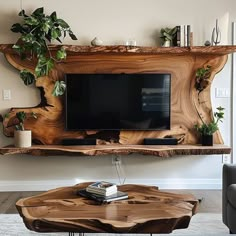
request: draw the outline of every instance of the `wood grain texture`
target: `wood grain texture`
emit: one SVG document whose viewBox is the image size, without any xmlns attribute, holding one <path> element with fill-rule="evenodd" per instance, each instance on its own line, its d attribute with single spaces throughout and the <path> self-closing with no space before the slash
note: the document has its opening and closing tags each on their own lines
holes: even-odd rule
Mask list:
<svg viewBox="0 0 236 236">
<path fill-rule="evenodd" d="M 3 123 L 5 136 L 13 137 L 13 128 L 12 126 L 16 112 L 23 110 L 26 112 L 34 112 L 39 115 L 37 120 L 28 120 L 26 123 L 26 129 L 31 129 L 34 142 L 38 144 L 61 144 L 62 138 L 79 138 L 94 137 L 100 140 L 100 144 L 118 143 L 123 144 L 142 144 L 144 138 L 162 138 L 170 136 L 177 138 L 179 144 L 195 144 L 200 143 L 200 138 L 193 125 L 201 123 L 201 118 L 207 122 L 211 120 L 213 115 L 210 94 L 210 86 L 201 93 L 199 103 L 196 89 L 195 88 L 195 73 L 198 68 L 208 65 L 212 67 L 211 82 L 214 78 L 215 74 L 219 72 L 224 66 L 227 60 L 227 54 L 236 51 L 236 46 L 195 47 L 183 48 L 178 47 L 164 48 L 142 47 L 112 46 L 91 47 L 87 46 L 64 45 L 68 55 L 67 60 L 57 64 L 55 68 L 49 76 L 37 79 L 36 86 L 41 90 L 41 101 L 38 106 L 30 108 L 13 108 L 11 109 L 9 118 L 4 119 Z M 93 131 L 69 132 L 64 130 L 63 97 L 58 98 L 51 95 L 55 80 L 64 80 L 64 73 L 161 73 L 171 73 L 171 129 L 163 131 L 121 131 L 120 133 L 114 132 L 101 132 Z M 9 45 L 0 45 L 0 51 L 5 52 L 6 58 L 15 68 L 20 69 L 26 68 L 32 71 L 34 67 L 34 62 L 23 61 L 12 51 L 9 52 Z M 223 141 L 219 131 L 214 134 L 214 144 L 222 144 Z M 51 46 L 52 53 L 60 46 Z"/>
<path fill-rule="evenodd" d="M 25 224 L 28 229 L 38 232 L 81 232 L 90 233 L 94 232 L 99 233 L 171 233 L 174 229 L 187 228 L 192 217 L 196 212 L 198 201 L 193 195 L 187 194 L 177 194 L 159 191 L 157 187 L 137 185 L 126 185 L 118 186 L 118 189 L 128 193 L 129 198 L 127 200 L 115 201 L 108 204 L 100 204 L 94 201 L 76 195 L 76 191 L 85 187 L 90 183 L 82 183 L 78 185 L 70 187 L 65 187 L 52 190 L 37 196 L 21 199 L 16 204 L 17 209 L 23 219 Z"/>
<path fill-rule="evenodd" d="M 119 145 L 106 145 L 84 146 L 73 146 L 51 145 L 34 145 L 29 148 L 17 148 L 13 146 L 9 146 L 0 148 L 0 154 L 4 155 L 13 154 L 28 154 L 37 156 L 60 155 L 67 155 L 86 156 L 111 155 L 109 154 L 126 155 L 136 153 L 146 155 L 151 155 L 161 157 L 169 157 L 179 155 L 203 155 L 226 154 L 230 154 L 231 148 L 224 145 L 215 145 L 211 147 L 204 146 L 198 145 L 172 145 L 167 146 L 157 145 Z"/>
</svg>

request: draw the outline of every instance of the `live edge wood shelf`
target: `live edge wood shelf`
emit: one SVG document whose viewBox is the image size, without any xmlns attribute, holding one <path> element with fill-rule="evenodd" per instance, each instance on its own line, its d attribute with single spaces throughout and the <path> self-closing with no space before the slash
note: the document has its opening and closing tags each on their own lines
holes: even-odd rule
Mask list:
<svg viewBox="0 0 236 236">
<path fill-rule="evenodd" d="M 177 155 L 202 155 L 225 154 L 230 154 L 231 149 L 227 146 L 218 144 L 211 147 L 202 146 L 198 145 L 181 145 L 171 146 L 143 145 L 105 145 L 83 146 L 73 146 L 51 145 L 34 145 L 29 148 L 17 148 L 13 146 L 9 146 L 0 148 L 0 154 L 4 155 L 13 154 L 27 154 L 39 156 L 58 155 L 63 155 L 72 156 L 70 155 L 85 156 L 112 155 L 127 155 L 135 153 L 162 157 L 169 157 Z"/>
<path fill-rule="evenodd" d="M 76 192 L 80 189 L 86 188 L 90 183 L 82 183 L 73 186 L 54 189 L 39 195 L 21 199 L 17 201 L 16 206 L 19 213 L 23 219 L 26 227 L 30 230 L 38 232 L 66 232 L 89 233 L 119 233 L 119 235 L 125 233 L 141 234 L 162 233 L 171 233 L 173 230 L 187 228 L 193 215 L 197 212 L 198 201 L 192 194 L 177 194 L 158 190 L 159 187 L 139 185 L 131 185 L 129 184 L 118 186 L 118 190 L 128 193 L 128 199 L 110 202 L 109 204 L 102 204 L 86 198 L 78 196 Z"/>
<path fill-rule="evenodd" d="M 166 48 L 144 47 L 112 46 L 91 47 L 87 46 L 63 45 L 67 52 L 67 60 L 57 64 L 48 77 L 37 78 L 36 87 L 41 91 L 41 101 L 38 106 L 27 108 L 11 108 L 9 117 L 5 118 L 3 122 L 4 134 L 9 137 L 13 137 L 13 126 L 16 112 L 24 110 L 26 113 L 35 112 L 38 116 L 37 120 L 31 119 L 27 120 L 26 129 L 31 129 L 34 143 L 45 145 L 46 146 L 38 146 L 38 153 L 64 153 L 68 154 L 72 152 L 76 154 L 94 153 L 106 153 L 108 149 L 113 149 L 113 152 L 125 152 L 127 153 L 138 152 L 150 154 L 152 153 L 170 153 L 165 155 L 169 156 L 187 153 L 188 155 L 196 152 L 202 154 L 217 154 L 218 150 L 216 146 L 206 149 L 199 146 L 200 140 L 199 136 L 194 128 L 194 124 L 201 123 L 201 119 L 208 123 L 213 117 L 210 93 L 210 85 L 217 73 L 222 70 L 227 60 L 228 54 L 232 53 L 236 51 L 236 46 L 184 47 L 172 47 Z M 51 94 L 55 81 L 59 80 L 63 80 L 66 73 L 162 73 L 171 73 L 171 129 L 160 131 L 137 131 L 101 132 L 93 131 L 73 132 L 64 130 L 63 97 L 53 97 Z M 16 53 L 12 49 L 12 45 L 8 44 L 0 44 L 0 52 L 4 53 L 6 58 L 9 63 L 19 70 L 26 69 L 33 71 L 35 64 L 27 60 L 22 61 Z M 99 145 L 110 145 L 107 147 L 98 145 L 93 149 L 89 150 L 78 148 L 60 146 L 62 139 L 67 138 L 87 138 L 89 137 L 96 138 Z M 168 148 L 155 147 L 154 152 L 151 147 L 135 146 L 142 144 L 144 138 L 164 138 L 169 136 L 177 138 L 179 145 Z M 196 70 L 208 65 L 211 66 L 211 74 L 209 80 L 209 86 L 199 94 L 195 87 L 195 78 Z M 24 150 L 2 148 L 0 153 L 36 153 L 36 149 L 34 147 Z M 214 144 L 224 144 L 219 130 L 214 135 Z M 121 145 L 133 145 L 130 151 L 124 151 L 125 147 Z M 55 45 L 50 47 L 52 55 L 59 46 Z M 119 148 L 113 148 L 114 143 L 120 144 Z M 180 151 L 185 147 L 181 145 L 187 145 L 187 151 Z M 193 151 L 197 149 L 202 151 Z M 228 153 L 229 148 L 226 148 Z"/>
</svg>

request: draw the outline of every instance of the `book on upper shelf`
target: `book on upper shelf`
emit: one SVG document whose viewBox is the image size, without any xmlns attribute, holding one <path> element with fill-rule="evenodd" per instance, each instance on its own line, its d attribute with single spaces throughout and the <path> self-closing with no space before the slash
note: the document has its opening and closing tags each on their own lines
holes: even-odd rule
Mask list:
<svg viewBox="0 0 236 236">
<path fill-rule="evenodd" d="M 87 192 L 98 194 L 104 196 L 108 196 L 117 192 L 117 188 L 116 184 L 104 181 L 100 181 L 89 185 L 86 189 Z"/>
<path fill-rule="evenodd" d="M 175 36 L 173 40 L 173 46 L 182 47 L 188 47 L 193 45 L 193 34 L 191 25 L 179 25 L 177 26 L 176 27 L 176 32 Z"/>
<path fill-rule="evenodd" d="M 126 199 L 128 198 L 128 194 L 124 192 L 120 191 L 118 191 L 115 193 L 109 196 L 104 196 L 97 194 L 89 192 L 86 191 L 86 189 L 82 189 L 77 191 L 77 195 L 79 195 L 86 198 L 94 200 L 101 203 L 107 203 L 113 201 Z"/>
</svg>

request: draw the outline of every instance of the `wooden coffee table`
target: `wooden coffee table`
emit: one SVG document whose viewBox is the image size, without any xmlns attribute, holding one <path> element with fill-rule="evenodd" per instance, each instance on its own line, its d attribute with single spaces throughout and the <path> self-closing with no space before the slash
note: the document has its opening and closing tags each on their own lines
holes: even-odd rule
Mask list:
<svg viewBox="0 0 236 236">
<path fill-rule="evenodd" d="M 106 204 L 100 204 L 94 201 L 76 195 L 77 190 L 87 187 L 89 183 L 82 183 L 77 185 L 69 187 L 65 187 L 54 189 L 39 195 L 22 199 L 17 202 L 16 206 L 28 229 L 38 232 L 68 232 L 72 236 L 73 232 L 84 233 L 166 233 L 170 233 L 175 229 L 187 228 L 191 218 L 196 212 L 198 201 L 192 194 L 177 194 L 160 191 L 157 187 L 138 185 L 126 185 L 118 186 L 118 189 L 128 193 L 129 198 L 124 200 L 116 201 Z"/>
</svg>

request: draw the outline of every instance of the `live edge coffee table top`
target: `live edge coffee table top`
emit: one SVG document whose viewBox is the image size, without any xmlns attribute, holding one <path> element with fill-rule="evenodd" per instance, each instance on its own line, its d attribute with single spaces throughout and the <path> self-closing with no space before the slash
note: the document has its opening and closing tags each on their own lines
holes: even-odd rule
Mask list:
<svg viewBox="0 0 236 236">
<path fill-rule="evenodd" d="M 76 195 L 77 190 L 87 187 L 89 183 L 84 183 L 73 186 L 54 189 L 39 195 L 22 199 L 17 202 L 16 206 L 28 229 L 38 232 L 75 232 L 94 233 L 92 232 L 107 233 L 171 233 L 174 229 L 187 228 L 193 214 L 195 214 L 198 202 L 196 198 L 190 194 L 177 194 L 160 191 L 157 187 L 138 185 L 126 185 L 118 186 L 118 190 L 128 192 L 129 198 L 124 200 L 115 201 L 105 204 L 101 204 L 91 200 Z"/>
</svg>

